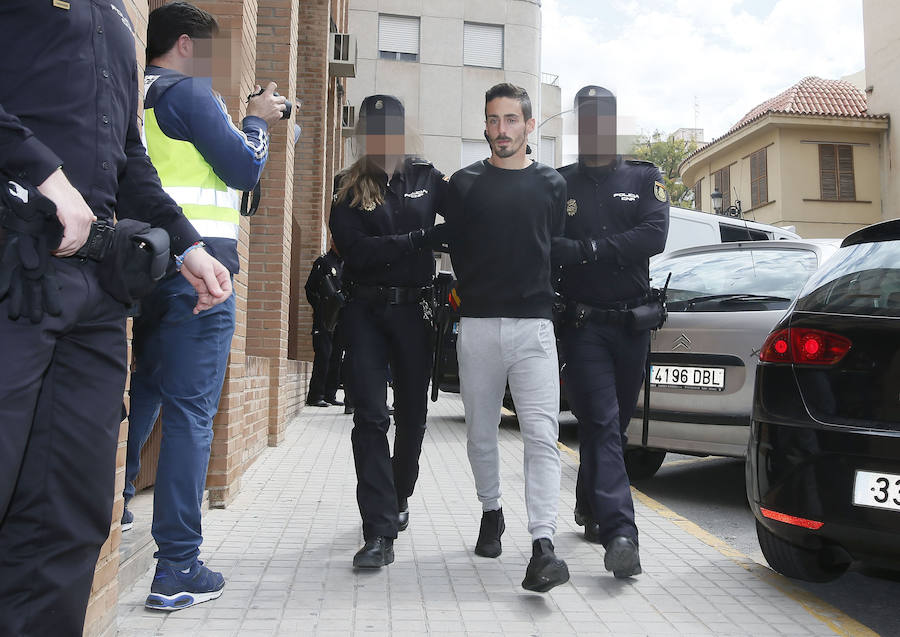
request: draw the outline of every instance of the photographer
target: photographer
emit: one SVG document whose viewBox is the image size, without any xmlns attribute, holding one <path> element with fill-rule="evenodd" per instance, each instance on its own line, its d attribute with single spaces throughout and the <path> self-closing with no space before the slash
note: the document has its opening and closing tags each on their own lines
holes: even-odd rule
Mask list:
<svg viewBox="0 0 900 637">
<path fill-rule="evenodd" d="M 202 538 L 201 507 L 213 435 L 212 422 L 217 411 L 235 324 L 235 298 L 202 315 L 191 315 L 192 290 L 172 272 L 142 304 L 142 314 L 134 321 L 134 361 L 130 392 L 131 401 L 125 491 L 126 504 L 134 494 L 133 483 L 139 470 L 140 452 L 162 407 L 162 438 L 155 489 L 152 533 L 158 547 L 156 574 L 146 606 L 170 611 L 219 597 L 225 584 L 223 576 L 207 568 L 197 559 Z M 238 272 L 239 198 L 236 190 L 251 190 L 257 182 L 268 155 L 268 128 L 282 119 L 286 98 L 274 94 L 275 84 L 250 99 L 241 130 L 232 124 L 221 97 L 212 88 L 213 77 L 227 82 L 230 64 L 227 38 L 218 38 L 218 24 L 212 15 L 188 3 L 174 2 L 154 10 L 149 16 L 145 81 L 145 137 L 147 152 L 166 190 L 182 208 L 207 247 L 234 275 Z M 132 513 L 126 508 L 122 521 L 124 530 L 133 523 Z"/>
<path fill-rule="evenodd" d="M 121 261 L 120 228 L 108 259 L 76 257 L 90 236 L 93 220 L 127 226 L 143 221 L 167 231 L 171 251 L 182 259 L 182 275 L 193 287 L 188 312 L 201 312 L 232 297 L 228 271 L 202 248 L 190 248 L 201 238 L 164 191 L 141 143 L 137 119 L 138 80 L 133 29 L 121 0 L 103 3 L 0 2 L 0 58 L 9 62 L 0 72 L 0 170 L 4 174 L 0 226 L 0 330 L 0 508 L 0 633 L 7 635 L 81 635 L 99 551 L 109 534 L 126 368 L 125 305 L 108 283 L 124 274 L 131 261 Z"/>
</svg>

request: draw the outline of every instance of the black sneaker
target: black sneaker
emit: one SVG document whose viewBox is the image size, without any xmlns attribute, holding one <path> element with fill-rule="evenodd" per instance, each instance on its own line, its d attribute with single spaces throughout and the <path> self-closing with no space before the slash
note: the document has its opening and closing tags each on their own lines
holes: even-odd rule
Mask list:
<svg viewBox="0 0 900 637">
<path fill-rule="evenodd" d="M 631 538 L 624 536 L 615 536 L 606 546 L 606 552 L 604 560 L 604 564 L 607 571 L 612 571 L 616 578 L 628 578 L 642 573 L 637 543 Z"/>
<path fill-rule="evenodd" d="M 555 556 L 553 542 L 547 538 L 541 538 L 533 542 L 533 553 L 528 565 L 525 577 L 522 582 L 522 588 L 537 592 L 546 592 L 559 585 L 569 581 L 569 573 L 566 563 Z"/>
<path fill-rule="evenodd" d="M 500 509 L 484 512 L 481 521 L 479 534 L 474 551 L 476 555 L 489 558 L 497 558 L 502 552 L 501 537 L 505 529 L 505 523 L 502 511 L 502 507 Z"/>
<path fill-rule="evenodd" d="M 353 567 L 358 568 L 374 569 L 394 563 L 393 539 L 381 536 L 377 536 L 370 540 L 367 540 L 365 544 L 355 555 L 353 559 Z"/>
</svg>

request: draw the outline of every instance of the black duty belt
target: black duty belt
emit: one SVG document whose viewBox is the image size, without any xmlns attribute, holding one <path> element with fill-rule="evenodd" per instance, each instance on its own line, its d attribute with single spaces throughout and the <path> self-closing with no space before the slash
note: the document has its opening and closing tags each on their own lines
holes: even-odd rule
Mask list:
<svg viewBox="0 0 900 637">
<path fill-rule="evenodd" d="M 624 325 L 629 319 L 629 310 L 642 305 L 647 302 L 647 297 L 639 297 L 635 299 L 622 301 L 590 304 L 590 305 L 578 302 L 571 302 L 569 306 L 569 313 L 575 325 L 579 327 L 587 323 L 593 323 L 611 325 Z"/>
<path fill-rule="evenodd" d="M 430 298 L 433 292 L 433 286 L 419 287 L 404 287 L 374 286 L 351 284 L 349 288 L 350 298 L 384 303 L 394 305 L 416 303 L 423 299 Z"/>
</svg>

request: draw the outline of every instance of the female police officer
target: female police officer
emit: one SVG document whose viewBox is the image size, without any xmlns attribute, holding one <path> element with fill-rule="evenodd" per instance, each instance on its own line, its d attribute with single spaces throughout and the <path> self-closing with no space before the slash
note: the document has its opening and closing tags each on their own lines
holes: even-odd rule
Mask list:
<svg viewBox="0 0 900 637">
<path fill-rule="evenodd" d="M 430 365 L 430 307 L 434 261 L 430 246 L 436 211 L 440 209 L 446 184 L 441 173 L 425 160 L 405 156 L 404 108 L 393 96 L 373 95 L 362 101 L 356 135 L 362 146 L 360 159 L 337 178 L 330 225 L 335 244 L 345 260 L 344 288 L 350 295 L 342 317 L 351 355 L 350 382 L 354 389 L 355 409 L 352 443 L 358 483 L 357 498 L 362 520 L 365 543 L 352 562 L 358 568 L 378 568 L 394 562 L 393 541 L 408 524 L 407 498 L 411 495 L 418 475 L 418 460 L 425 429 L 426 399 Z M 388 443 L 389 413 L 386 400 L 389 364 L 393 379 L 395 436 L 391 458 Z"/>
</svg>

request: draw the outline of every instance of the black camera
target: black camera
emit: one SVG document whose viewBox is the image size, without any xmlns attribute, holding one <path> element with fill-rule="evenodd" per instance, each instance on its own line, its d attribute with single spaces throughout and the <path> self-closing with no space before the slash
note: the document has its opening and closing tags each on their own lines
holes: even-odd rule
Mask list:
<svg viewBox="0 0 900 637">
<path fill-rule="evenodd" d="M 290 117 L 292 109 L 292 104 L 289 100 L 285 100 L 285 109 L 282 113 L 281 119 L 287 119 Z M 247 96 L 247 102 L 249 103 L 250 99 L 257 96 L 262 94 L 265 90 L 261 88 L 256 92 L 252 93 Z M 272 95 L 278 96 L 280 95 L 276 90 Z"/>
</svg>

